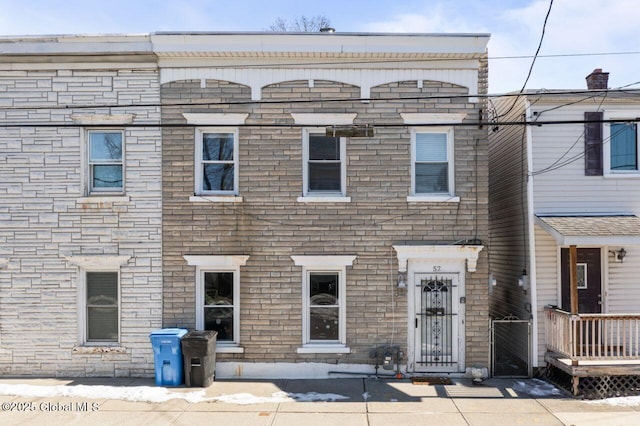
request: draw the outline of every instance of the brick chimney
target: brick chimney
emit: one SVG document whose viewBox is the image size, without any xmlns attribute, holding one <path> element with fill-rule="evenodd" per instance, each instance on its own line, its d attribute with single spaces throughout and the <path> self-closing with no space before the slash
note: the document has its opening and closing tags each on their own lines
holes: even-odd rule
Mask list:
<svg viewBox="0 0 640 426">
<path fill-rule="evenodd" d="M 594 71 L 586 77 L 587 87 L 589 90 L 596 89 L 608 89 L 608 80 L 609 72 L 602 72 L 602 69 L 598 68 L 599 69 L 594 69 Z"/>
</svg>

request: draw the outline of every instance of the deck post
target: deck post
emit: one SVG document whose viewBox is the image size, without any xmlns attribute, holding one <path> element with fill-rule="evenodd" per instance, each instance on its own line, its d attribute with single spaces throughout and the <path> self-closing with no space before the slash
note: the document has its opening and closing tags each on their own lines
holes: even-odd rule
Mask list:
<svg viewBox="0 0 640 426">
<path fill-rule="evenodd" d="M 570 291 L 571 313 L 573 315 L 577 315 L 579 310 L 578 297 L 577 262 L 577 246 L 571 245 L 569 250 L 570 270 Z"/>
</svg>

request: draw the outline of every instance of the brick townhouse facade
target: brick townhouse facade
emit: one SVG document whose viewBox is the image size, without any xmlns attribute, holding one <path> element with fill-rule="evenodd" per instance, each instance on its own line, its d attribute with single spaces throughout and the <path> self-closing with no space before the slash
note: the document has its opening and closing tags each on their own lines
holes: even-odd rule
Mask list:
<svg viewBox="0 0 640 426">
<path fill-rule="evenodd" d="M 388 355 L 387 369 L 413 373 L 443 372 L 464 373 L 470 366 L 487 367 L 489 355 L 486 248 L 488 212 L 487 132 L 476 125 L 485 101 L 468 95 L 487 92 L 486 36 L 377 35 L 373 34 L 159 34 L 153 39 L 161 70 L 162 121 L 166 126 L 163 132 L 163 324 L 218 331 L 217 371 L 225 377 L 323 377 L 344 372 L 372 372 L 386 361 L 374 351 Z"/>
<path fill-rule="evenodd" d="M 321 377 L 380 372 L 465 374 L 472 367 L 487 368 L 489 361 L 487 259 L 488 215 L 487 131 L 476 124 L 485 109 L 483 94 L 487 94 L 487 35 L 204 33 L 157 33 L 146 36 L 74 36 L 4 40 L 0 95 L 0 255 L 0 371 L 5 374 L 118 376 L 153 375 L 153 357 L 148 332 L 161 326 L 218 331 L 216 377 Z"/>
</svg>

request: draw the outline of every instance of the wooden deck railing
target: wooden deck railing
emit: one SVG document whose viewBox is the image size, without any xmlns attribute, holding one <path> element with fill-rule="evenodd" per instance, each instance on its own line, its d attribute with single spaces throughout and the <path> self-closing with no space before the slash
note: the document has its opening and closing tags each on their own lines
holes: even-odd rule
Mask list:
<svg viewBox="0 0 640 426">
<path fill-rule="evenodd" d="M 545 307 L 545 321 L 546 345 L 547 349 L 567 357 L 574 361 L 585 360 L 625 360 L 640 359 L 640 314 L 581 314 L 573 315 L 567 312 L 551 307 Z"/>
</svg>

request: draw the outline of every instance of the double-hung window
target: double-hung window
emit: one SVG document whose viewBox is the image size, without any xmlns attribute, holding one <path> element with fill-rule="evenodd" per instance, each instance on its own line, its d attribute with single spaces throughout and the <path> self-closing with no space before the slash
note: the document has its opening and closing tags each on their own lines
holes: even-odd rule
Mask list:
<svg viewBox="0 0 640 426">
<path fill-rule="evenodd" d="M 237 300 L 234 282 L 234 272 L 224 272 L 202 271 L 201 283 L 204 298 L 202 307 L 203 311 L 203 324 L 202 329 L 209 330 L 213 330 L 217 332 L 217 340 L 222 343 L 235 343 L 235 338 L 234 331 L 237 314 L 236 310 Z"/>
<path fill-rule="evenodd" d="M 637 123 L 610 123 L 610 172 L 626 172 L 633 171 L 637 172 L 639 170 L 638 133 L 638 128 Z"/>
<path fill-rule="evenodd" d="M 123 172 L 123 131 L 97 130 L 88 132 L 88 137 L 89 193 L 98 193 L 123 192 L 124 185 Z"/>
<path fill-rule="evenodd" d="M 119 272 L 86 272 L 85 281 L 85 305 L 86 309 L 85 316 L 84 332 L 86 343 L 92 344 L 109 343 L 117 343 L 119 339 Z"/>
<path fill-rule="evenodd" d="M 324 129 L 306 129 L 304 133 L 303 164 L 303 193 L 304 197 L 325 196 L 344 197 L 346 193 L 346 138 L 326 136 Z"/>
<path fill-rule="evenodd" d="M 197 129 L 196 156 L 196 184 L 195 193 L 199 195 L 234 195 L 238 193 L 238 134 L 237 129 L 223 128 Z"/>
<path fill-rule="evenodd" d="M 426 196 L 439 195 L 454 196 L 453 141 L 453 130 L 437 128 L 412 129 L 412 196 Z"/>
<path fill-rule="evenodd" d="M 237 255 L 185 255 L 185 259 L 189 265 L 196 266 L 195 284 L 196 288 L 196 330 L 213 330 L 217 332 L 217 339 L 216 352 L 235 352 L 240 353 L 244 350 L 239 346 L 240 342 L 240 266 L 245 265 L 249 256 Z"/>
<path fill-rule="evenodd" d="M 349 349 L 346 345 L 346 267 L 353 264 L 355 256 L 291 256 L 295 264 L 303 267 L 302 298 L 303 317 L 302 322 L 302 347 L 298 349 L 298 353 L 348 353 Z"/>
</svg>

